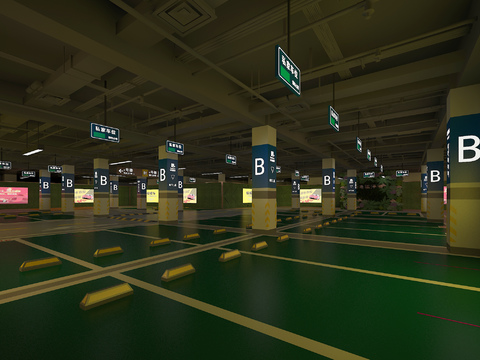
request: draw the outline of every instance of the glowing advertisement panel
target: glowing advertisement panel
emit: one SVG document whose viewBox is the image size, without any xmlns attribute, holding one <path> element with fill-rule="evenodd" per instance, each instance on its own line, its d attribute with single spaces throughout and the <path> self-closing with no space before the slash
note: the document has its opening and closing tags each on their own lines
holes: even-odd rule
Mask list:
<svg viewBox="0 0 480 360">
<path fill-rule="evenodd" d="M 321 203 L 322 201 L 322 190 L 320 189 L 301 189 L 300 192 L 300 203 Z"/>
<path fill-rule="evenodd" d="M 252 189 L 250 188 L 243 188 L 243 203 L 252 203 Z"/>
<path fill-rule="evenodd" d="M 146 195 L 146 199 L 147 203 L 158 203 L 158 189 L 147 189 Z"/>
<path fill-rule="evenodd" d="M 93 203 L 94 201 L 94 190 L 92 189 L 77 189 L 76 187 L 75 192 L 75 203 Z"/>
<path fill-rule="evenodd" d="M 28 187 L 0 187 L 0 204 L 28 204 Z"/>
<path fill-rule="evenodd" d="M 196 204 L 197 202 L 197 189 L 195 188 L 184 188 L 183 191 L 183 203 L 187 204 L 190 203 Z"/>
</svg>

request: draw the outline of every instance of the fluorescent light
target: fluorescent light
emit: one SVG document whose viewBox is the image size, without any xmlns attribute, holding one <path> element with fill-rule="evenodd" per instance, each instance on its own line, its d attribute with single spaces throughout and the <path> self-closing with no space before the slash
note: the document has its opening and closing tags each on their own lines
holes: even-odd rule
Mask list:
<svg viewBox="0 0 480 360">
<path fill-rule="evenodd" d="M 23 156 L 29 156 L 43 151 L 43 149 L 39 148 L 36 149 L 25 153 L 24 152 Z"/>
<path fill-rule="evenodd" d="M 223 173 L 221 172 L 214 172 L 210 173 L 203 173 L 200 175 L 218 175 Z"/>
<path fill-rule="evenodd" d="M 121 164 L 130 163 L 133 161 L 129 160 L 127 161 L 122 161 L 114 163 L 110 163 L 109 165 L 117 165 Z"/>
<path fill-rule="evenodd" d="M 247 178 L 250 176 L 246 175 L 235 175 L 237 176 L 233 176 L 229 177 L 232 179 L 239 178 Z"/>
<path fill-rule="evenodd" d="M 178 170 L 185 170 L 187 168 L 182 167 L 184 168 L 178 168 Z"/>
</svg>

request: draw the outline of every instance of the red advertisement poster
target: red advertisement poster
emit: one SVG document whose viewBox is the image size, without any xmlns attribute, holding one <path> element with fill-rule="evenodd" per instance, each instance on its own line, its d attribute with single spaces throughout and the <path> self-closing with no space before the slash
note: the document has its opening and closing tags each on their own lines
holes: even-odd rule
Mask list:
<svg viewBox="0 0 480 360">
<path fill-rule="evenodd" d="M 28 187 L 0 187 L 0 204 L 28 204 Z"/>
</svg>

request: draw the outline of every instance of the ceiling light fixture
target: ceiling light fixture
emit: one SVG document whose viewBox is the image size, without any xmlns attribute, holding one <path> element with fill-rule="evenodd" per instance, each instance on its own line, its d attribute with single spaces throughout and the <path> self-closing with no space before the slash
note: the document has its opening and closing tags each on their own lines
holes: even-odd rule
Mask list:
<svg viewBox="0 0 480 360">
<path fill-rule="evenodd" d="M 37 149 L 32 150 L 22 154 L 24 155 L 22 156 L 29 156 L 43 151 L 45 149 L 41 148 L 37 148 Z"/>
<path fill-rule="evenodd" d="M 122 161 L 108 164 L 111 165 L 117 165 L 121 164 L 130 163 L 133 161 L 130 160 L 126 161 Z"/>
</svg>

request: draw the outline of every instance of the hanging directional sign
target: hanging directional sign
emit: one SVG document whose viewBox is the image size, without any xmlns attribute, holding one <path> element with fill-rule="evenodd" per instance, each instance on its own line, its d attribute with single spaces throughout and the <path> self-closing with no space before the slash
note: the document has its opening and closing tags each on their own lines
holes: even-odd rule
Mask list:
<svg viewBox="0 0 480 360">
<path fill-rule="evenodd" d="M 409 174 L 409 170 L 398 170 L 396 171 L 396 175 L 397 177 L 408 176 Z"/>
<path fill-rule="evenodd" d="M 356 144 L 357 151 L 361 153 L 362 151 L 362 142 L 360 138 L 358 137 L 356 138 L 356 142 L 357 146 Z"/>
<path fill-rule="evenodd" d="M 375 178 L 375 172 L 364 172 L 363 175 L 364 178 Z"/>
<path fill-rule="evenodd" d="M 337 131 L 339 131 L 339 116 L 332 106 L 329 106 L 329 125 Z"/>
<path fill-rule="evenodd" d="M 276 173 L 281 173 L 281 166 L 278 166 L 277 164 L 276 169 Z"/>
<path fill-rule="evenodd" d="M 371 161 L 371 152 L 368 148 L 367 150 L 367 160 L 370 161 Z"/>
<path fill-rule="evenodd" d="M 0 169 L 3 170 L 11 170 L 12 166 L 11 162 L 7 161 L 0 161 Z"/>
<path fill-rule="evenodd" d="M 308 182 L 309 180 L 309 175 L 302 175 L 301 177 L 301 181 L 305 181 Z"/>
<path fill-rule="evenodd" d="M 293 62 L 283 50 L 277 44 L 276 49 L 276 55 L 275 72 L 276 76 L 288 89 L 292 91 L 295 95 L 300 96 L 301 92 L 301 71 Z"/>
<path fill-rule="evenodd" d="M 228 164 L 235 165 L 237 164 L 237 160 L 236 156 L 228 154 L 226 154 L 226 163 Z"/>
<path fill-rule="evenodd" d="M 190 183 L 196 183 L 196 178 L 190 177 L 189 180 Z"/>
<path fill-rule="evenodd" d="M 118 128 L 109 127 L 104 125 L 93 123 L 91 123 L 91 132 L 90 134 L 91 138 L 101 140 L 120 143 L 120 132 Z"/>
<path fill-rule="evenodd" d="M 48 165 L 48 172 L 53 173 L 62 173 L 62 166 L 52 165 Z"/>
<path fill-rule="evenodd" d="M 173 153 L 179 155 L 184 155 L 184 144 L 175 142 L 174 141 L 166 140 L 166 152 L 171 153 Z"/>
<path fill-rule="evenodd" d="M 377 159 L 378 158 L 374 157 L 374 166 L 377 167 Z"/>
<path fill-rule="evenodd" d="M 158 171 L 156 170 L 148 170 L 148 177 L 152 177 L 157 178 L 158 176 Z"/>
<path fill-rule="evenodd" d="M 294 174 L 295 172 L 295 176 L 300 176 L 299 171 L 297 170 L 295 170 Z"/>
<path fill-rule="evenodd" d="M 36 176 L 36 172 L 33 170 L 22 170 L 21 175 L 21 177 L 27 178 L 30 177 L 34 177 Z"/>
<path fill-rule="evenodd" d="M 380 172 L 384 173 L 383 172 L 383 165 L 380 165 Z"/>
</svg>

